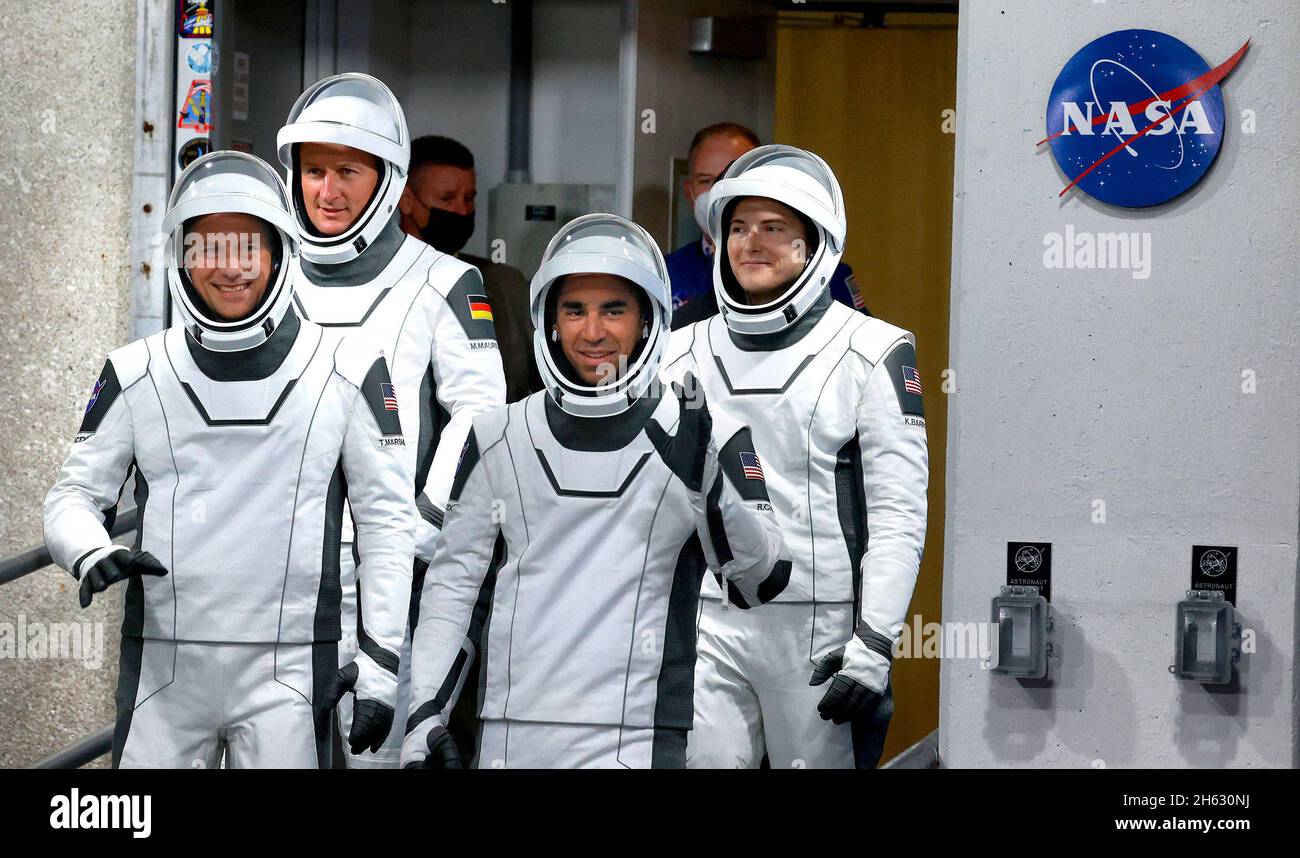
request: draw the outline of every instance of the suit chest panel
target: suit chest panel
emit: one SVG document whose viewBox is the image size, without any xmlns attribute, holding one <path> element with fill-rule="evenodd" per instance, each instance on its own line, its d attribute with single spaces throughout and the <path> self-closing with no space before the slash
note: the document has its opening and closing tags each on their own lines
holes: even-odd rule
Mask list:
<svg viewBox="0 0 1300 858">
<path fill-rule="evenodd" d="M 339 385 L 331 385 L 333 354 L 321 337 L 301 335 L 282 365 L 270 378 L 247 382 L 217 382 L 205 376 L 192 361 L 183 341 L 171 338 L 153 357 L 151 373 L 157 396 L 139 396 L 143 409 L 155 412 L 158 431 L 142 432 L 137 424 L 137 455 L 143 471 L 146 460 L 180 476 L 185 484 L 199 490 L 284 483 L 287 471 L 297 472 L 302 461 L 339 455 L 350 403 L 343 402 Z"/>
<path fill-rule="evenodd" d="M 714 333 L 711 351 L 696 344 L 695 361 L 700 366 L 707 399 L 750 428 L 770 482 L 775 469 L 779 481 L 803 483 L 810 466 L 815 470 L 833 468 L 839 451 L 855 437 L 857 408 L 865 390 L 859 358 L 849 350 L 848 336 L 842 332 L 817 345 L 804 346 L 802 341 L 787 349 L 769 352 L 746 352 L 735 347 L 725 333 Z"/>
</svg>

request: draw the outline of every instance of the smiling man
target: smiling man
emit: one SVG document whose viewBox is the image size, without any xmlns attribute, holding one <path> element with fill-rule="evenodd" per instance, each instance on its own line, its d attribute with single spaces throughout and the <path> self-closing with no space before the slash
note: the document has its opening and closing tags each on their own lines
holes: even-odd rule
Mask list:
<svg viewBox="0 0 1300 858">
<path fill-rule="evenodd" d="M 651 316 L 645 295 L 622 278 L 598 274 L 576 274 L 566 277 L 557 295 L 554 328 L 563 355 L 580 379 L 590 387 L 613 382 L 627 370 L 626 361 L 640 339 L 648 336 L 646 319 Z"/>
<path fill-rule="evenodd" d="M 236 212 L 222 212 L 201 216 L 194 220 L 184 240 L 186 265 L 191 284 L 214 315 L 224 320 L 233 321 L 247 317 L 260 303 L 265 293 L 272 265 L 272 249 L 275 240 L 265 222 L 248 214 Z"/>
<path fill-rule="evenodd" d="M 166 275 L 180 324 L 111 352 L 91 395 L 79 432 L 45 505 L 45 538 L 54 561 L 77 577 L 82 608 L 116 582 L 127 582 L 112 765 L 126 767 L 213 768 L 224 759 L 228 767 L 330 767 L 332 709 L 348 690 L 356 697 L 348 741 L 354 751 L 380 746 L 393 725 L 398 663 L 410 591 L 415 515 L 402 424 L 383 402 L 391 383 L 382 354 L 360 340 L 339 346 L 320 327 L 299 319 L 292 307 L 299 243 L 285 186 L 268 165 L 248 154 L 216 151 L 193 162 L 176 181 L 162 224 L 169 237 Z M 366 645 L 338 670 L 340 519 L 347 500 L 357 532 Z M 113 545 L 108 533 L 124 483 L 134 474 L 139 524 L 134 547 Z"/>
<path fill-rule="evenodd" d="M 297 290 L 297 306 L 304 317 L 320 323 L 334 336 L 359 336 L 381 344 L 392 371 L 391 408 L 398 412 L 412 442 L 401 451 L 414 475 L 410 494 L 419 511 L 412 618 L 423 572 L 441 532 L 453 474 L 473 416 L 505 404 L 505 381 L 495 333 L 493 312 L 478 269 L 403 232 L 399 223 L 412 146 L 403 109 L 385 84 L 366 74 L 348 73 L 323 79 L 303 92 L 278 135 L 278 154 L 286 169 L 302 245 L 304 283 Z M 357 623 L 352 571 L 357 548 L 346 520 L 341 556 L 344 592 L 344 636 L 339 657 L 346 660 L 366 643 Z M 401 739 L 396 732 L 379 752 L 348 756 L 350 767 L 396 767 Z M 408 641 L 404 646 L 399 692 L 405 706 Z M 345 704 L 340 710 L 345 730 L 350 714 Z"/>
<path fill-rule="evenodd" d="M 760 604 L 780 593 L 789 571 L 748 428 L 711 413 L 690 382 L 661 397 L 656 375 L 669 327 L 671 297 L 662 256 L 645 229 L 612 214 L 592 214 L 570 221 L 552 240 L 531 285 L 535 351 L 547 389 L 475 421 L 452 490 L 446 533 L 427 574 L 413 646 L 412 698 L 402 762 L 414 768 L 461 768 L 466 763 L 447 729 L 447 715 L 460 692 L 461 665 L 471 657 L 484 617 L 479 768 L 682 767 L 691 720 L 697 598 L 707 565 L 742 607 Z M 498 533 L 505 537 L 506 554 L 493 591 L 483 586 Z"/>
</svg>

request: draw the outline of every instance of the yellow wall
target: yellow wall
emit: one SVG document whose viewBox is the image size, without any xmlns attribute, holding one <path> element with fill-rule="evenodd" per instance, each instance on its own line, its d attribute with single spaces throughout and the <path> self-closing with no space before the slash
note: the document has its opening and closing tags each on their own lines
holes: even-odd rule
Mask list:
<svg viewBox="0 0 1300 858">
<path fill-rule="evenodd" d="M 872 314 L 915 332 L 923 384 L 931 468 L 928 530 L 923 565 L 907 621 L 919 612 L 927 623 L 940 621 L 947 404 L 941 374 L 948 365 L 949 293 L 954 146 L 952 133 L 943 133 L 943 110 L 956 107 L 956 29 L 954 17 L 926 18 L 927 25 L 873 29 L 779 26 L 777 39 L 775 140 L 816 151 L 832 166 L 844 190 L 848 223 L 845 260 L 853 268 Z M 893 676 L 897 706 L 884 756 L 886 760 L 937 727 L 939 666 L 935 659 L 896 659 Z M 804 13 L 797 17 L 806 22 L 819 17 Z"/>
</svg>

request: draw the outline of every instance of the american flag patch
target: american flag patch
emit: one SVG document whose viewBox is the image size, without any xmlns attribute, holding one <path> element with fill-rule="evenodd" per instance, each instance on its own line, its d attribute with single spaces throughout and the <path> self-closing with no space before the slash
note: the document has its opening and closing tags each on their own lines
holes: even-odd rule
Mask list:
<svg viewBox="0 0 1300 858">
<path fill-rule="evenodd" d="M 845 280 L 845 284 L 849 291 L 855 309 L 861 310 L 865 309 L 866 305 L 859 285 L 854 274 L 850 274 Z"/>
<path fill-rule="evenodd" d="M 88 413 L 94 406 L 107 381 L 104 379 L 97 380 L 97 382 L 86 406 L 85 413 Z"/>
<path fill-rule="evenodd" d="M 919 396 L 922 395 L 922 390 L 920 377 L 916 368 L 908 366 L 902 366 L 902 373 L 905 389 L 909 392 Z"/>
<path fill-rule="evenodd" d="M 394 386 L 392 383 L 381 383 L 380 386 L 385 408 L 391 411 L 398 411 L 399 409 Z"/>
<path fill-rule="evenodd" d="M 752 452 L 741 452 L 739 455 L 743 473 L 747 479 L 764 481 L 764 477 L 758 455 Z"/>
</svg>

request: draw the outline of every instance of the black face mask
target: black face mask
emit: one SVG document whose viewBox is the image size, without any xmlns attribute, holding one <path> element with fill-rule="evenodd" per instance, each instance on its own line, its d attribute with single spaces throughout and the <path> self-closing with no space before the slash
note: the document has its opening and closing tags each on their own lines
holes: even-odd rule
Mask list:
<svg viewBox="0 0 1300 858">
<path fill-rule="evenodd" d="M 427 222 L 421 231 L 421 237 L 425 242 L 443 253 L 453 255 L 461 250 L 472 236 L 474 228 L 474 216 L 455 213 L 437 208 L 430 208 Z"/>
</svg>

